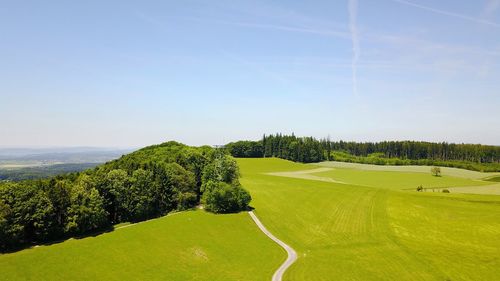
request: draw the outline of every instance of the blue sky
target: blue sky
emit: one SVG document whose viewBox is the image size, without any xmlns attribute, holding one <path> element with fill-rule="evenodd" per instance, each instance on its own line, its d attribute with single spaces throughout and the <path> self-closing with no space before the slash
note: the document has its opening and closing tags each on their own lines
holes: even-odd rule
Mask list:
<svg viewBox="0 0 500 281">
<path fill-rule="evenodd" d="M 295 1 L 184 0 L 178 1 L 49 1 L 0 0 L 0 146 L 92 146 L 135 147 L 174 139 L 193 145 L 221 143 L 239 139 L 257 139 L 264 133 L 280 132 L 357 141 L 399 140 L 402 139 L 500 144 L 500 0 L 472 1 L 389 0 Z"/>
</svg>

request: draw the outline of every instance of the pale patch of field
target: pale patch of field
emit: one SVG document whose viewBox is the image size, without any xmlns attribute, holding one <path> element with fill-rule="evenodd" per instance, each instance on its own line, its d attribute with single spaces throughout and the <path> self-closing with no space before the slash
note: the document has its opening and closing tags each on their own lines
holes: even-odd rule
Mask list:
<svg viewBox="0 0 500 281">
<path fill-rule="evenodd" d="M 195 246 L 197 247 L 191 247 L 184 253 L 180 255 L 185 255 L 185 259 L 188 260 L 190 260 L 196 263 L 202 262 L 203 263 L 207 262 L 209 259 L 207 254 L 201 247 Z"/>
<path fill-rule="evenodd" d="M 315 180 L 329 182 L 344 184 L 348 184 L 347 183 L 340 181 L 334 179 L 329 177 L 323 177 L 314 175 L 314 173 L 318 173 L 331 171 L 335 169 L 331 168 L 316 168 L 318 169 L 305 170 L 289 172 L 279 172 L 267 173 L 267 175 L 295 178 L 304 179 Z"/>
<path fill-rule="evenodd" d="M 447 176 L 437 177 L 433 176 L 429 173 L 424 173 L 400 171 L 380 171 L 363 169 L 341 168 L 333 168 L 324 167 L 313 169 L 288 171 L 284 172 L 283 171 L 266 173 L 268 175 L 284 177 L 319 181 L 349 185 L 353 185 L 367 187 L 374 187 L 388 189 L 395 189 L 416 190 L 417 185 L 426 188 L 435 188 L 433 189 L 467 186 L 478 186 L 491 184 L 490 182 L 460 177 Z M 311 165 L 303 165 L 306 167 L 315 167 Z"/>
<path fill-rule="evenodd" d="M 16 169 L 32 167 L 40 166 L 41 165 L 31 164 L 0 164 L 0 169 Z"/>
<path fill-rule="evenodd" d="M 326 167 L 335 168 L 345 168 L 363 170 L 384 171 L 407 172 L 411 172 L 426 173 L 430 174 L 430 170 L 432 166 L 401 166 L 381 165 L 365 164 L 355 163 L 351 163 L 332 161 L 325 162 L 318 163 L 312 164 L 308 164 L 310 165 Z M 500 176 L 500 173 L 486 173 L 462 169 L 445 167 L 441 167 L 442 175 L 447 176 L 459 177 L 463 178 L 476 179 L 480 179 L 497 176 Z"/>
<path fill-rule="evenodd" d="M 60 164 L 65 164 L 62 162 L 58 162 L 44 163 L 36 162 L 34 163 L 8 163 L 0 164 L 0 169 L 7 169 L 12 170 L 17 169 L 28 168 L 37 167 L 50 166 Z"/>
<path fill-rule="evenodd" d="M 442 192 L 443 189 L 447 189 L 453 193 L 475 194 L 500 195 L 500 184 L 493 184 L 479 179 L 496 177 L 498 173 L 484 173 L 452 168 L 442 168 L 443 173 L 443 177 L 433 177 L 430 173 L 430 166 L 381 166 L 364 164 L 337 162 L 324 162 L 319 164 L 322 166 L 328 165 L 328 167 L 315 168 L 304 170 L 265 173 L 268 175 L 343 184 L 350 184 L 359 186 L 398 189 L 409 189 L 413 190 L 419 185 L 424 185 L 424 192 Z M 315 164 L 303 165 L 309 168 L 314 167 Z"/>
</svg>

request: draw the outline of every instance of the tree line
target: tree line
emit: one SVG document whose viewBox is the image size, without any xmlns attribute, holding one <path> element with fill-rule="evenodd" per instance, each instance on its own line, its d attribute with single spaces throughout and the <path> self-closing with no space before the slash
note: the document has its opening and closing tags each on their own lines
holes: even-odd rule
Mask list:
<svg viewBox="0 0 500 281">
<path fill-rule="evenodd" d="M 297 137 L 293 135 L 284 135 L 279 134 L 264 135 L 262 139 L 257 141 L 240 141 L 227 144 L 224 148 L 235 157 L 276 157 L 293 161 L 307 163 L 329 160 L 387 165 L 434 165 L 455 167 L 481 171 L 500 171 L 500 146 L 473 144 L 436 143 L 417 141 L 356 142 L 334 141 L 327 139 L 317 139 L 310 137 Z"/>
<path fill-rule="evenodd" d="M 258 141 L 239 141 L 230 143 L 224 146 L 224 147 L 232 156 L 244 158 L 253 157 L 257 158 L 266 157 L 275 157 L 298 162 L 310 163 L 311 162 L 318 162 L 325 159 L 325 152 L 321 142 L 311 137 L 297 137 L 294 135 L 287 135 L 277 134 L 275 135 L 264 135 L 262 139 Z"/>
<path fill-rule="evenodd" d="M 336 142 L 332 142 L 326 141 L 326 145 L 332 150 L 347 152 L 355 156 L 368 156 L 374 153 L 382 153 L 384 157 L 389 158 L 412 159 L 412 160 L 427 159 L 449 161 L 464 161 L 480 163 L 500 163 L 500 147 L 496 146 L 475 144 L 458 144 L 442 142 L 443 143 L 437 143 L 417 141 L 394 141 L 372 142 L 346 142 L 342 141 Z"/>
<path fill-rule="evenodd" d="M 58 176 L 49 179 L 1 183 L 0 188 L 0 250 L 7 250 L 17 248 L 27 244 L 46 242 L 99 230 L 121 222 L 136 222 L 164 215 L 173 211 L 190 209 L 201 203 L 209 211 L 220 213 L 235 212 L 246 209 L 251 199 L 250 194 L 239 184 L 239 170 L 235 161 L 230 155 L 207 146 L 201 147 L 191 147 L 175 142 L 169 142 L 160 145 L 150 146 L 87 171 Z"/>
</svg>

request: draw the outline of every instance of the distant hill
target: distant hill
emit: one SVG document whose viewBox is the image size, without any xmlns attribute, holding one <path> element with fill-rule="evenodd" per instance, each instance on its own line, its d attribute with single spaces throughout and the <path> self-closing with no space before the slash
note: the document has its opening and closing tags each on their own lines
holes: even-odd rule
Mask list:
<svg viewBox="0 0 500 281">
<path fill-rule="evenodd" d="M 62 147 L 64 148 L 0 148 L 0 163 L 29 162 L 54 163 L 102 163 L 117 158 L 134 150 L 135 149 L 119 149 L 90 147 L 76 147 L 68 148 Z"/>
<path fill-rule="evenodd" d="M 133 149 L 117 149 L 89 147 L 72 147 L 70 148 L 64 147 L 62 148 L 0 148 L 0 181 L 15 181 L 45 178 L 57 175 L 75 172 L 79 172 L 96 166 L 99 164 L 113 160 L 133 151 Z"/>
<path fill-rule="evenodd" d="M 29 167 L 13 168 L 6 168 L 0 169 L 0 181 L 17 181 L 39 179 L 51 177 L 58 175 L 82 171 L 93 168 L 101 163 L 66 163 L 64 164 L 58 164 L 38 166 Z"/>
</svg>

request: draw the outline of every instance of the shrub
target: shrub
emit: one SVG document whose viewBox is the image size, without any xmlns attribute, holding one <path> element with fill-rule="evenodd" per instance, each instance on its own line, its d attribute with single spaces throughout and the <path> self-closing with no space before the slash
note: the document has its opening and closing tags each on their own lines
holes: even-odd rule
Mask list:
<svg viewBox="0 0 500 281">
<path fill-rule="evenodd" d="M 196 194 L 191 192 L 187 192 L 185 193 L 179 193 L 177 197 L 178 203 L 178 209 L 181 210 L 185 210 L 189 209 L 193 207 L 198 203 L 198 199 Z"/>
<path fill-rule="evenodd" d="M 202 200 L 206 210 L 216 213 L 230 213 L 237 212 L 242 210 L 246 210 L 250 201 L 251 201 L 251 197 L 249 193 L 239 185 L 232 185 L 227 183 L 221 182 L 213 182 L 213 181 L 206 184 L 205 192 L 203 193 Z"/>
<path fill-rule="evenodd" d="M 445 193 L 449 193 L 451 192 L 447 189 L 442 189 L 442 192 Z"/>
<path fill-rule="evenodd" d="M 441 171 L 440 167 L 432 167 L 431 169 L 431 173 L 435 176 L 437 177 L 441 176 Z"/>
</svg>

